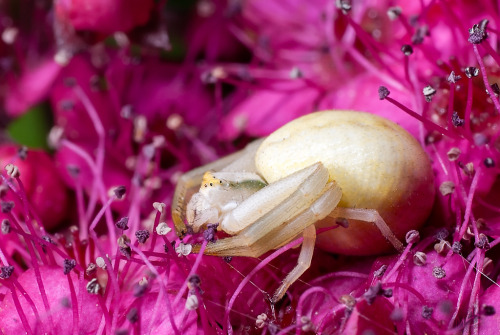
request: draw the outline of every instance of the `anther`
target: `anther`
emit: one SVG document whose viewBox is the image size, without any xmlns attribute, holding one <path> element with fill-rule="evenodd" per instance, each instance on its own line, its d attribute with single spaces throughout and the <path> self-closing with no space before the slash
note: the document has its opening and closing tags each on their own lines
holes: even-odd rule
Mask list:
<svg viewBox="0 0 500 335">
<path fill-rule="evenodd" d="M 218 224 L 208 224 L 207 227 L 207 229 L 203 231 L 203 236 L 206 241 L 211 242 L 215 242 L 215 236 L 217 232 L 217 230 Z"/>
<path fill-rule="evenodd" d="M 488 239 L 486 235 L 482 233 L 480 233 L 476 242 L 475 241 L 475 246 L 478 248 L 486 250 L 490 249 L 490 245 Z"/>
<path fill-rule="evenodd" d="M 483 162 L 486 167 L 490 168 L 495 166 L 495 163 L 493 159 L 489 157 L 488 157 L 486 158 L 485 158 Z"/>
<path fill-rule="evenodd" d="M 188 310 L 194 310 L 198 308 L 199 304 L 199 302 L 197 296 L 194 294 L 192 294 L 188 296 L 186 300 L 185 307 Z"/>
<path fill-rule="evenodd" d="M 491 316 L 496 314 L 496 312 L 494 306 L 488 305 L 483 305 L 482 308 L 482 313 L 487 316 Z"/>
<path fill-rule="evenodd" d="M 28 152 L 28 148 L 26 146 L 22 146 L 17 150 L 17 154 L 18 156 L 21 160 L 25 160 L 27 158 Z"/>
<path fill-rule="evenodd" d="M 434 277 L 438 279 L 442 279 L 446 277 L 446 273 L 444 269 L 441 267 L 435 266 L 437 267 L 434 267 L 432 272 Z"/>
<path fill-rule="evenodd" d="M 48 235 L 43 235 L 42 238 L 42 240 L 51 244 L 54 244 L 55 246 L 56 242 Z"/>
<path fill-rule="evenodd" d="M 423 91 L 422 91 L 426 101 L 429 102 L 431 102 L 433 97 L 436 93 L 436 90 L 431 86 L 429 85 L 425 87 L 424 86 Z"/>
<path fill-rule="evenodd" d="M 480 146 L 487 144 L 489 141 L 489 137 L 486 135 L 482 133 L 475 133 L 473 136 L 473 140 L 475 145 Z"/>
<path fill-rule="evenodd" d="M 434 234 L 434 238 L 437 240 L 442 240 L 446 239 L 449 235 L 449 231 L 445 228 L 441 228 Z"/>
<path fill-rule="evenodd" d="M 171 114 L 167 119 L 166 124 L 168 129 L 175 131 L 179 129 L 182 126 L 183 122 L 183 118 L 179 114 L 173 113 L 175 114 Z"/>
<path fill-rule="evenodd" d="M 424 40 L 425 37 L 429 35 L 429 30 L 427 26 L 425 25 L 424 25 L 417 28 L 415 34 L 411 37 L 412 44 L 417 45 L 422 44 Z"/>
<path fill-rule="evenodd" d="M 123 230 L 127 230 L 129 229 L 128 224 L 129 217 L 123 217 L 115 223 L 115 226 L 119 229 Z"/>
<path fill-rule="evenodd" d="M 492 90 L 496 97 L 497 95 L 497 98 L 500 94 L 500 88 L 498 84 L 496 83 L 491 84 L 490 86 Z M 489 96 L 489 92 L 486 88 L 486 92 Z"/>
<path fill-rule="evenodd" d="M 97 269 L 97 267 L 95 263 L 89 263 L 85 271 L 85 274 L 90 277 L 91 276 L 92 276 L 96 273 Z"/>
<path fill-rule="evenodd" d="M 454 161 L 458 159 L 461 153 L 460 149 L 456 147 L 453 147 L 447 152 L 447 156 L 450 161 Z"/>
<path fill-rule="evenodd" d="M 470 78 L 475 77 L 479 75 L 479 69 L 475 67 L 466 67 L 464 71 L 467 77 Z"/>
<path fill-rule="evenodd" d="M 480 25 L 476 24 L 471 28 L 469 30 L 469 36 L 468 41 L 473 44 L 479 44 L 483 42 L 487 37 L 486 31 L 485 31 L 484 27 L 486 27 L 486 25 Z"/>
<path fill-rule="evenodd" d="M 462 78 L 461 77 L 460 75 L 456 75 L 454 71 L 451 71 L 450 75 L 447 77 L 447 81 L 450 83 L 455 83 Z"/>
<path fill-rule="evenodd" d="M 394 21 L 395 20 L 400 17 L 401 13 L 402 15 L 402 11 L 401 7 L 398 7 L 394 6 L 396 7 L 391 7 L 387 10 L 387 14 L 390 20 Z"/>
<path fill-rule="evenodd" d="M 200 277 L 198 275 L 194 274 L 188 278 L 187 286 L 190 291 L 196 289 L 197 289 L 200 287 L 201 281 Z"/>
<path fill-rule="evenodd" d="M 10 233 L 11 229 L 11 225 L 9 220 L 7 219 L 3 219 L 1 223 L 1 230 L 2 234 L 6 234 Z"/>
<path fill-rule="evenodd" d="M 129 312 L 128 312 L 126 316 L 127 320 L 131 323 L 136 323 L 139 319 L 138 311 L 137 308 L 133 307 L 135 308 L 131 308 Z"/>
<path fill-rule="evenodd" d="M 96 278 L 92 278 L 87 284 L 86 289 L 88 293 L 96 295 L 100 293 L 101 287 L 97 281 L 97 279 Z"/>
<path fill-rule="evenodd" d="M 56 52 L 53 58 L 54 62 L 61 66 L 66 66 L 69 62 L 71 59 L 73 55 L 70 51 L 64 48 L 62 48 Z M 66 81 L 65 79 L 65 86 L 66 85 L 70 87 L 69 85 L 71 85 L 69 79 L 73 79 L 68 77 Z"/>
<path fill-rule="evenodd" d="M 391 298 L 393 295 L 393 290 L 391 289 L 382 289 L 382 291 L 381 295 L 387 298 Z"/>
<path fill-rule="evenodd" d="M 126 192 L 126 187 L 124 186 L 117 186 L 113 191 L 117 199 L 122 199 Z"/>
<path fill-rule="evenodd" d="M 425 253 L 419 251 L 414 254 L 413 259 L 414 264 L 418 266 L 424 266 L 427 262 L 427 257 Z"/>
<path fill-rule="evenodd" d="M 49 133 L 47 141 L 50 148 L 55 149 L 59 148 L 60 145 L 63 138 L 64 133 L 64 129 L 63 128 L 58 126 L 53 126 L 55 127 L 52 127 Z"/>
<path fill-rule="evenodd" d="M 103 257 L 97 257 L 96 260 L 96 264 L 99 268 L 106 269 L 107 267 L 106 263 Z"/>
<path fill-rule="evenodd" d="M 267 318 L 267 315 L 265 313 L 261 313 L 263 314 L 258 315 L 256 319 L 255 324 L 257 328 L 261 329 L 265 326 Z"/>
<path fill-rule="evenodd" d="M 135 235 L 138 241 L 143 244 L 146 242 L 150 235 L 149 231 L 145 230 L 139 230 L 135 232 Z"/>
<path fill-rule="evenodd" d="M 108 83 L 105 77 L 103 76 L 97 75 L 93 75 L 89 80 L 89 85 L 93 91 L 104 91 L 108 89 Z"/>
<path fill-rule="evenodd" d="M 163 213 L 164 210 L 166 206 L 166 204 L 161 202 L 154 202 L 153 204 L 153 208 L 158 211 L 158 212 Z"/>
<path fill-rule="evenodd" d="M 348 294 L 344 295 L 343 295 L 339 298 L 339 302 L 344 305 L 347 307 L 345 308 L 352 309 L 356 304 L 356 299 L 352 296 Z"/>
<path fill-rule="evenodd" d="M 119 247 L 119 250 L 123 256 L 124 256 L 128 259 L 130 258 L 131 254 L 131 249 L 129 245 L 130 244 L 130 240 L 127 235 L 122 235 L 118 238 L 117 243 Z"/>
<path fill-rule="evenodd" d="M 454 241 L 456 242 L 453 242 L 452 246 L 451 250 L 452 248 L 453 253 L 460 254 L 462 249 L 462 244 L 458 241 Z"/>
<path fill-rule="evenodd" d="M 401 50 L 405 56 L 409 56 L 413 54 L 413 49 L 410 45 L 406 44 L 404 44 L 401 48 Z"/>
<path fill-rule="evenodd" d="M 5 167 L 5 169 L 7 173 L 8 176 L 12 178 L 18 178 L 20 175 L 19 169 L 16 165 L 12 164 L 7 164 Z"/>
<path fill-rule="evenodd" d="M 432 308 L 428 306 L 423 306 L 422 309 L 422 317 L 425 319 L 430 319 L 432 316 L 433 312 L 433 308 Z"/>
<path fill-rule="evenodd" d="M 145 116 L 144 115 L 140 115 L 134 118 L 134 141 L 138 143 L 142 143 L 144 140 L 146 135 L 147 129 L 147 120 Z"/>
<path fill-rule="evenodd" d="M 0 209 L 2 213 L 10 213 L 11 211 L 14 207 L 14 202 L 10 201 L 0 201 Z"/>
<path fill-rule="evenodd" d="M 192 246 L 193 245 L 189 244 L 180 243 L 175 249 L 179 257 L 182 256 L 186 256 L 190 254 L 192 250 Z"/>
<path fill-rule="evenodd" d="M 171 228 L 164 222 L 160 222 L 156 228 L 156 233 L 159 235 L 167 235 L 171 230 Z"/>
<path fill-rule="evenodd" d="M 378 278 L 382 277 L 385 273 L 388 267 L 386 266 L 388 265 L 382 265 L 378 270 L 374 271 L 374 277 Z"/>
<path fill-rule="evenodd" d="M 347 14 L 352 8 L 351 0 L 336 0 L 335 3 L 337 8 L 341 10 L 343 14 Z"/>
<path fill-rule="evenodd" d="M 63 271 L 65 275 L 69 274 L 76 265 L 76 261 L 73 259 L 64 259 L 63 264 Z"/>
<path fill-rule="evenodd" d="M 299 79 L 303 77 L 303 74 L 301 70 L 297 67 L 293 67 L 289 74 L 291 80 L 292 79 Z"/>
<path fill-rule="evenodd" d="M 59 104 L 60 109 L 62 109 L 64 111 L 71 111 L 73 110 L 75 105 L 73 101 L 71 100 L 61 100 Z"/>
<path fill-rule="evenodd" d="M 122 107 L 120 111 L 120 116 L 125 119 L 128 120 L 132 119 L 132 118 L 134 115 L 134 108 L 132 105 L 128 104 L 123 106 Z"/>
<path fill-rule="evenodd" d="M 363 294 L 363 296 L 366 301 L 368 305 L 371 305 L 374 301 L 377 296 L 382 294 L 383 292 L 380 281 L 379 283 L 378 281 L 375 285 L 369 287 L 367 291 Z"/>
<path fill-rule="evenodd" d="M 465 119 L 460 118 L 457 112 L 455 111 L 453 111 L 452 118 L 452 124 L 456 127 L 463 126 L 465 121 L 463 120 Z"/>
<path fill-rule="evenodd" d="M 406 236 L 406 240 L 407 244 L 411 244 L 418 243 L 418 242 L 420 239 L 420 235 L 418 231 L 414 230 L 411 230 L 407 232 Z"/>
<path fill-rule="evenodd" d="M 450 248 L 450 247 L 447 241 L 446 240 L 442 240 L 440 241 L 434 245 L 434 249 L 438 254 L 443 255 L 447 253 Z"/>
<path fill-rule="evenodd" d="M 74 165 L 67 165 L 66 168 L 68 172 L 71 176 L 71 177 L 76 178 L 80 175 L 80 168 L 78 166 Z"/>
<path fill-rule="evenodd" d="M 390 91 L 384 86 L 380 86 L 378 90 L 379 98 L 380 100 L 384 100 L 388 95 L 389 97 Z"/>
<path fill-rule="evenodd" d="M 0 269 L 0 278 L 4 279 L 8 279 L 12 275 L 14 270 L 14 266 L 1 266 Z"/>
<path fill-rule="evenodd" d="M 466 164 L 462 167 L 463 172 L 468 176 L 471 177 L 474 175 L 475 171 L 474 164 L 473 162 L 470 162 Z"/>
<path fill-rule="evenodd" d="M 470 240 L 475 236 L 473 231 L 472 230 L 471 226 L 469 225 L 466 230 L 465 234 L 463 235 L 462 239 L 468 241 Z"/>
<path fill-rule="evenodd" d="M 146 293 L 149 286 L 149 282 L 146 280 L 141 280 L 140 282 L 135 284 L 133 287 L 133 295 L 136 297 L 141 297 Z"/>
<path fill-rule="evenodd" d="M 301 329 L 305 332 L 309 332 L 309 331 L 313 330 L 313 325 L 310 318 L 309 317 L 304 315 L 305 316 L 301 316 L 300 320 L 302 325 Z"/>
</svg>

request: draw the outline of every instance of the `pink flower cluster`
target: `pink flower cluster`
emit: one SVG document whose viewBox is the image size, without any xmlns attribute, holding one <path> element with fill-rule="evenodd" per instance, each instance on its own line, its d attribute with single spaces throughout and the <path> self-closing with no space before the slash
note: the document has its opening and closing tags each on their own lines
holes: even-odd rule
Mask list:
<svg viewBox="0 0 500 335">
<path fill-rule="evenodd" d="M 182 1 L 88 0 L 24 1 L 10 0 L 0 4 L 0 99 L 5 118 L 17 118 L 33 105 L 49 102 L 54 124 L 48 138 L 53 154 L 19 147 L 5 139 L 0 146 L 1 177 L 0 194 L 0 334 L 344 334 L 494 334 L 500 328 L 500 271 L 497 245 L 500 241 L 500 110 L 499 57 L 500 7 L 492 1 L 286 0 L 199 0 L 188 6 Z M 334 255 L 316 249 L 311 267 L 277 304 L 270 304 L 270 296 L 297 261 L 299 239 L 260 258 L 218 257 L 190 253 L 188 243 L 174 235 L 169 206 L 180 174 L 239 149 L 256 137 L 264 136 L 296 117 L 327 108 L 370 112 L 397 122 L 418 139 L 431 158 L 438 190 L 432 215 L 421 231 L 408 231 L 402 254 L 366 256 Z M 198 237 L 202 248 L 221 237 L 209 229 Z"/>
</svg>

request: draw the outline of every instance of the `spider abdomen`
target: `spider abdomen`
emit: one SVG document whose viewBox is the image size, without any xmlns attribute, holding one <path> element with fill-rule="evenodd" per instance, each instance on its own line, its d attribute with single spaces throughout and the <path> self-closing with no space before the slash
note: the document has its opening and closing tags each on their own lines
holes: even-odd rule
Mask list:
<svg viewBox="0 0 500 335">
<path fill-rule="evenodd" d="M 418 142 L 405 130 L 393 122 L 373 114 L 343 111 L 326 111 L 306 115 L 287 124 L 270 135 L 261 145 L 256 154 L 256 167 L 267 182 L 271 183 L 320 160 L 329 171 L 330 180 L 335 180 L 342 189 L 342 197 L 339 207 L 376 209 L 398 237 L 403 237 L 407 231 L 421 226 L 430 213 L 434 198 L 434 188 L 432 168 L 428 157 Z M 318 246 L 329 251 L 350 254 L 369 254 L 391 250 L 389 246 L 371 223 L 352 221 L 348 229 L 337 229 L 318 236 Z"/>
</svg>

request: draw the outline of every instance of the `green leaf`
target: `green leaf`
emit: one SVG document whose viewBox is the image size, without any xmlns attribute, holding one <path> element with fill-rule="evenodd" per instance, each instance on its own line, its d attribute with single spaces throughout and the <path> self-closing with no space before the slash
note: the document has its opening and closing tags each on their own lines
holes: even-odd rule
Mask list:
<svg viewBox="0 0 500 335">
<path fill-rule="evenodd" d="M 32 148 L 48 149 L 47 141 L 47 137 L 52 125 L 52 118 L 49 109 L 47 105 L 37 105 L 29 110 L 23 115 L 11 121 L 7 129 L 10 136 L 14 141 L 22 145 Z"/>
</svg>

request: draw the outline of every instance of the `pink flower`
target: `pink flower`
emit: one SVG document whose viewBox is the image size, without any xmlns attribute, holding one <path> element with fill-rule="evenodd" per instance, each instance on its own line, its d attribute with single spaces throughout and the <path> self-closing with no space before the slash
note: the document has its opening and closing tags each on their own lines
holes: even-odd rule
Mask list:
<svg viewBox="0 0 500 335">
<path fill-rule="evenodd" d="M 35 68 L 24 69 L 25 74 L 18 78 L 12 72 L 7 80 L 8 80 L 6 95 L 5 107 L 8 113 L 13 116 L 17 116 L 24 113 L 32 106 L 38 103 L 45 98 L 54 80 L 57 76 L 61 68 L 59 64 L 52 60 L 46 60 Z M 29 95 L 25 93 L 29 91 Z"/>
<path fill-rule="evenodd" d="M 120 31 L 126 32 L 137 26 L 144 25 L 148 20 L 154 5 L 153 0 L 138 0 L 116 1 L 113 0 L 99 1 L 62 0 L 58 0 L 54 2 L 56 14 L 62 21 L 67 20 L 76 30 L 89 30 L 107 34 Z"/>
<path fill-rule="evenodd" d="M 17 102 L 24 107 L 50 96 L 55 122 L 50 138 L 56 152 L 53 159 L 58 173 L 74 193 L 74 206 L 69 206 L 68 227 L 51 236 L 41 227 L 59 219 L 45 200 L 62 203 L 58 198 L 65 192 L 45 154 L 34 163 L 12 159 L 22 176 L 2 171 L 3 184 L 9 189 L 2 199 L 2 234 L 0 238 L 0 312 L 2 333 L 141 333 L 154 332 L 174 334 L 276 333 L 360 334 L 368 332 L 490 334 L 498 325 L 496 251 L 500 238 L 500 210 L 498 180 L 500 156 L 500 89 L 495 83 L 500 62 L 497 52 L 499 12 L 489 1 L 357 2 L 316 0 L 306 4 L 302 1 L 263 1 L 231 2 L 199 0 L 193 22 L 174 23 L 168 35 L 189 40 L 182 63 L 174 63 L 168 53 L 154 54 L 145 41 L 85 46 L 62 68 L 45 67 L 6 85 L 4 101 L 13 107 L 24 87 L 33 87 L 34 97 Z M 180 174 L 229 152 L 299 116 L 320 109 L 354 109 L 381 115 L 402 125 L 423 145 L 432 160 L 437 192 L 433 213 L 420 232 L 409 231 L 401 254 L 362 257 L 329 254 L 317 249 L 311 267 L 288 291 L 284 299 L 273 306 L 268 298 L 297 262 L 299 239 L 259 258 L 226 258 L 189 253 L 189 244 L 200 244 L 200 249 L 224 236 L 213 229 L 179 239 L 173 232 L 169 212 L 173 190 Z M 58 1 L 54 4 L 57 17 L 77 29 L 109 34 L 147 24 L 154 2 L 139 3 Z M 50 196 L 35 196 L 38 188 L 54 191 Z M 43 82 L 30 83 L 42 73 L 49 74 Z M 9 210 L 11 198 L 18 202 Z M 170 6 L 165 12 L 176 13 Z"/>
<path fill-rule="evenodd" d="M 20 4 L 14 1 L 6 1 L 2 6 L 0 30 L 0 75 L 1 79 L 0 86 L 0 100 L 5 111 L 10 117 L 16 117 L 22 114 L 35 104 L 39 103 L 45 99 L 49 91 L 53 81 L 59 73 L 61 66 L 54 61 L 54 44 L 53 27 L 46 24 L 51 20 L 52 16 L 50 9 L 42 6 L 36 8 L 27 3 Z"/>
<path fill-rule="evenodd" d="M 0 146 L 0 165 L 3 169 L 9 164 L 14 164 L 22 171 L 21 178 L 26 195 L 29 201 L 33 206 L 37 216 L 43 225 L 45 229 L 52 230 L 58 226 L 62 220 L 66 219 L 68 214 L 69 199 L 67 189 L 60 177 L 54 164 L 49 155 L 42 151 L 38 150 L 29 150 L 10 144 L 4 144 Z M 8 195 L 2 197 L 4 202 L 12 202 L 14 206 L 13 212 L 17 215 L 22 215 L 24 205 L 22 199 Z M 1 219 L 4 219 L 6 215 L 0 214 Z M 4 188 L 8 187 L 4 184 Z"/>
<path fill-rule="evenodd" d="M 79 283 L 78 276 L 74 273 L 64 277 L 62 268 L 48 267 L 41 267 L 39 275 L 44 285 L 44 293 L 50 300 L 49 309 L 45 308 L 42 295 L 37 282 L 37 275 L 33 269 L 28 270 L 10 283 L 8 292 L 0 309 L 0 316 L 2 320 L 2 332 L 9 333 L 26 332 L 28 327 L 36 333 L 51 332 L 61 334 L 70 334 L 74 328 L 74 322 L 78 321 L 79 332 L 85 334 L 94 334 L 98 328 L 98 322 L 86 322 L 86 320 L 98 320 L 101 316 L 97 295 L 85 294 L 79 290 L 85 291 L 86 282 Z M 74 319 L 74 308 L 80 308 L 85 311 L 85 318 Z M 79 306 L 75 305 L 77 297 L 82 297 L 78 300 Z M 28 296 L 32 300 L 27 300 L 22 296 Z"/>
</svg>

